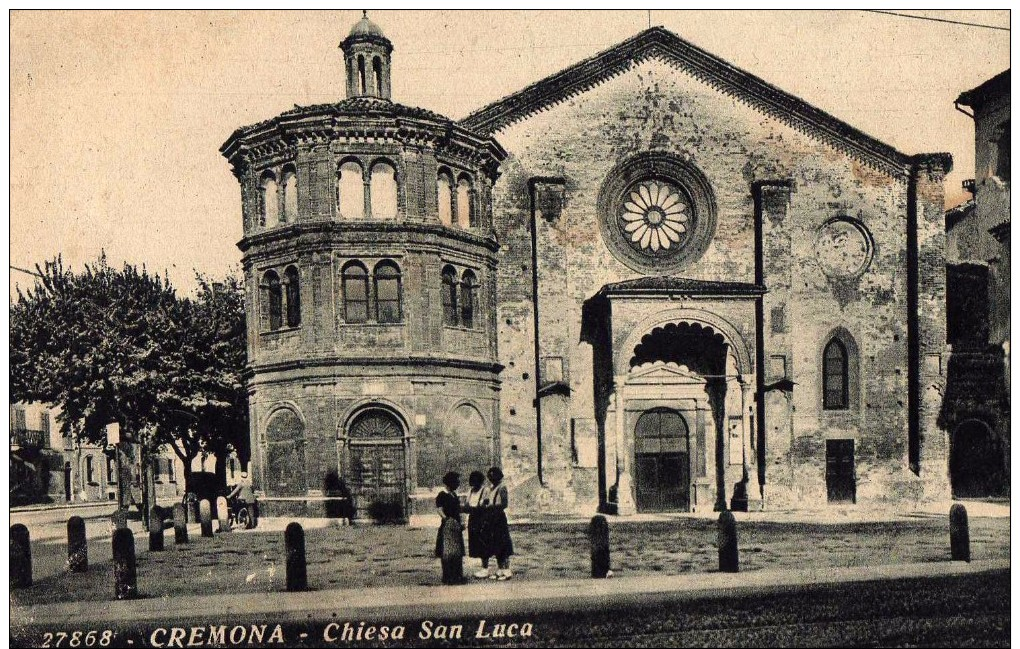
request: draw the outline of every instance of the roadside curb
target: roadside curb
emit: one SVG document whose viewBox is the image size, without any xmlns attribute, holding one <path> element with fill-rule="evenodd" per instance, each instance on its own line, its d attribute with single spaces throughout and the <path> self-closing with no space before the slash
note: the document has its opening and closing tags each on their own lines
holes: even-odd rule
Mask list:
<svg viewBox="0 0 1020 649">
<path fill-rule="evenodd" d="M 341 613 L 345 619 L 414 620 L 433 613 L 448 618 L 459 617 L 528 614 L 552 611 L 572 611 L 623 605 L 674 602 L 790 591 L 798 588 L 873 581 L 970 575 L 1011 569 L 1008 559 L 987 561 L 896 564 L 861 567 L 750 571 L 741 573 L 701 573 L 669 576 L 604 579 L 571 579 L 532 582 L 524 581 L 471 583 L 461 586 L 399 587 L 226 595 L 181 596 L 173 598 L 172 608 L 164 598 L 103 602 L 79 602 L 25 606 L 11 605 L 10 614 L 22 626 L 68 626 L 87 618 L 91 624 L 155 622 L 164 626 L 190 621 L 208 624 L 211 610 L 218 619 L 246 619 L 270 616 L 278 622 L 303 622 L 334 618 Z"/>
</svg>

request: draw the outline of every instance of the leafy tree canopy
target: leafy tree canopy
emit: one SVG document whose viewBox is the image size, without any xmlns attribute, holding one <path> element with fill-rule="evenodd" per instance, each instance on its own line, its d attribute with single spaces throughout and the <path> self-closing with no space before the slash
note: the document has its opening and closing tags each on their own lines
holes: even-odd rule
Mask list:
<svg viewBox="0 0 1020 649">
<path fill-rule="evenodd" d="M 243 452 L 247 446 L 247 399 L 243 376 L 247 357 L 242 285 L 235 276 L 216 282 L 200 275 L 196 296 L 179 298 L 167 280 L 125 263 L 120 269 L 110 265 L 104 255 L 77 274 L 65 267 L 59 257 L 36 268 L 39 278 L 33 288 L 19 292 L 10 308 L 11 390 L 12 400 L 49 402 L 61 408 L 61 428 L 86 442 L 105 442 L 105 425 L 115 421 L 136 441 L 151 447 L 168 442 L 186 462 L 203 450 L 221 452 L 231 446 Z"/>
</svg>

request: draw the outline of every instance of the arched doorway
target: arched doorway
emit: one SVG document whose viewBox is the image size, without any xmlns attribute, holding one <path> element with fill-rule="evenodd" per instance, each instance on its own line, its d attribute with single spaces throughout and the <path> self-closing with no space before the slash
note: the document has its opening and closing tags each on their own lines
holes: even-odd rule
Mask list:
<svg viewBox="0 0 1020 649">
<path fill-rule="evenodd" d="M 355 415 L 349 422 L 347 434 L 349 447 L 345 474 L 350 477 L 349 484 L 359 517 L 404 519 L 406 515 L 407 494 L 405 452 L 405 429 L 400 419 L 388 410 L 380 408 L 368 408 Z"/>
<path fill-rule="evenodd" d="M 689 429 L 686 421 L 680 413 L 667 408 L 655 408 L 642 413 L 636 423 L 634 436 L 635 452 L 635 488 L 637 511 L 690 511 L 690 486 L 691 482 L 689 440 Z"/>
<path fill-rule="evenodd" d="M 953 496 L 963 498 L 997 496 L 1005 494 L 1004 455 L 1002 447 L 993 430 L 983 420 L 971 419 L 962 422 L 953 429 L 950 452 L 950 472 Z"/>
</svg>

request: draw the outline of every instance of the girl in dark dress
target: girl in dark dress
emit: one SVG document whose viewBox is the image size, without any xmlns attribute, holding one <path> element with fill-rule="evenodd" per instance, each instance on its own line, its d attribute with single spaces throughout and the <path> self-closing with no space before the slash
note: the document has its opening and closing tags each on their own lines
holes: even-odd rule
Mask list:
<svg viewBox="0 0 1020 649">
<path fill-rule="evenodd" d="M 468 556 L 481 559 L 481 569 L 474 573 L 475 578 L 482 579 L 490 577 L 489 563 L 492 556 L 488 549 L 487 528 L 486 518 L 490 492 L 485 483 L 485 475 L 479 471 L 473 471 L 469 477 L 470 490 L 465 510 L 468 514 Z"/>
<path fill-rule="evenodd" d="M 488 477 L 491 484 L 491 495 L 490 505 L 487 511 L 488 540 L 488 551 L 497 558 L 498 569 L 493 578 L 500 580 L 508 580 L 513 576 L 509 566 L 510 557 L 513 553 L 513 545 L 510 535 L 507 517 L 505 511 L 508 505 L 508 488 L 503 482 L 503 472 L 497 467 L 493 467 L 488 472 Z"/>
<path fill-rule="evenodd" d="M 460 519 L 461 511 L 461 503 L 456 491 L 460 483 L 459 473 L 449 472 L 443 477 L 443 482 L 446 488 L 436 496 L 436 505 L 441 517 L 441 523 L 437 535 L 435 553 L 437 558 L 441 558 L 442 572 L 442 580 L 444 584 L 457 584 L 463 582 L 463 559 L 464 553 L 463 532 Z"/>
</svg>

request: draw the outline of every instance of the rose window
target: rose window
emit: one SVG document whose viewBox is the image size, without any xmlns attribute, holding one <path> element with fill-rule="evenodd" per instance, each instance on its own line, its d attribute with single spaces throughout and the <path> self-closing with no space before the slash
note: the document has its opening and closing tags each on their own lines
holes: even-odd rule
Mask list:
<svg viewBox="0 0 1020 649">
<path fill-rule="evenodd" d="M 606 177 L 598 196 L 599 227 L 603 242 L 614 257 L 632 270 L 644 274 L 669 275 L 687 268 L 705 253 L 714 236 L 716 220 L 716 205 L 711 185 L 703 174 L 687 160 L 663 152 L 646 152 L 621 161 Z"/>
<path fill-rule="evenodd" d="M 689 201 L 676 186 L 656 180 L 647 180 L 634 185 L 630 190 L 623 203 L 619 219 L 619 224 L 632 247 L 644 253 L 657 253 L 668 251 L 685 243 L 689 235 L 692 210 Z"/>
</svg>

